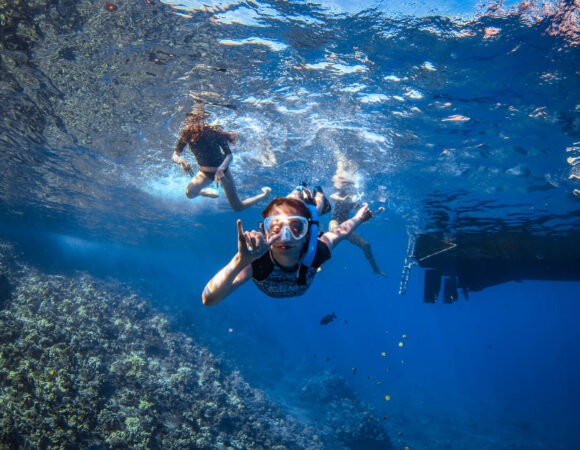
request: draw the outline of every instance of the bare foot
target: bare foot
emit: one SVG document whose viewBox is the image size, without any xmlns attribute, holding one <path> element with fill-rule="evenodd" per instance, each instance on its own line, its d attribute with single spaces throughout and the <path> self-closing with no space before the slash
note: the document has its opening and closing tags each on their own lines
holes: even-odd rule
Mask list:
<svg viewBox="0 0 580 450">
<path fill-rule="evenodd" d="M 265 195 L 266 196 L 270 194 L 271 190 L 271 188 L 269 187 L 262 187 L 261 189 L 262 191 Z"/>
<path fill-rule="evenodd" d="M 212 198 L 217 198 L 219 195 L 218 191 L 216 189 L 212 188 L 205 188 L 200 191 L 200 195 L 205 197 Z"/>
</svg>

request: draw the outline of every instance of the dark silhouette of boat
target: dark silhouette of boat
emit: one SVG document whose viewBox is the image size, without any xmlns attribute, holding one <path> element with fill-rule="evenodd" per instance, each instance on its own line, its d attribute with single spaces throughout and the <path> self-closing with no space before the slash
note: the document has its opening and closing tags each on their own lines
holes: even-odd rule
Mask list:
<svg viewBox="0 0 580 450">
<path fill-rule="evenodd" d="M 434 303 L 439 299 L 442 291 L 442 299 L 444 303 L 452 303 L 458 300 L 460 290 L 467 300 L 470 291 L 479 291 L 491 286 L 512 281 L 535 280 L 558 281 L 580 281 L 580 233 L 552 236 L 534 235 L 529 233 L 512 231 L 493 233 L 469 233 L 446 237 L 435 234 L 421 234 L 410 239 L 399 293 L 404 295 L 411 267 L 417 265 L 424 269 L 424 303 Z"/>
</svg>

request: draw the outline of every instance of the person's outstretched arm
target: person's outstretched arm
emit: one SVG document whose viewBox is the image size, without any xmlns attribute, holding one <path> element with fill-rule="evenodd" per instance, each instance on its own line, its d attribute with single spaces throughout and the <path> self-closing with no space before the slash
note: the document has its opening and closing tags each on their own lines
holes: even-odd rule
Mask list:
<svg viewBox="0 0 580 450">
<path fill-rule="evenodd" d="M 183 171 L 190 176 L 193 176 L 193 171 L 190 164 L 183 158 L 182 159 L 181 154 L 187 142 L 181 136 L 175 147 L 174 152 L 172 156 L 172 161 L 180 165 Z"/>
<path fill-rule="evenodd" d="M 347 202 L 347 201 L 354 204 L 357 200 L 357 197 L 353 195 L 349 195 L 347 194 L 341 195 L 337 192 L 336 192 L 330 195 L 331 199 L 336 201 L 337 202 Z"/>
<path fill-rule="evenodd" d="M 343 222 L 331 231 L 324 233 L 320 239 L 325 242 L 329 249 L 331 250 L 343 240 L 349 237 L 352 232 L 361 224 L 369 220 L 373 215 L 369 209 L 367 203 L 364 203 L 363 205 L 352 218 Z"/>
<path fill-rule="evenodd" d="M 202 294 L 202 300 L 204 305 L 211 306 L 220 302 L 252 277 L 252 270 L 251 263 L 265 254 L 269 249 L 272 243 L 279 239 L 279 235 L 272 236 L 269 240 L 265 238 L 263 234 L 255 230 L 244 232 L 241 220 L 237 220 L 238 238 L 238 251 L 231 261 L 214 276 L 207 284 Z"/>
</svg>

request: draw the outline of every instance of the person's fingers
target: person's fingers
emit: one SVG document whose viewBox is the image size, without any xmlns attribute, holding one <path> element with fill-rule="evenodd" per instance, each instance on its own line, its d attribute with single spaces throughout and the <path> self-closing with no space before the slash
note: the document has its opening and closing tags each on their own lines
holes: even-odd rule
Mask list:
<svg viewBox="0 0 580 450">
<path fill-rule="evenodd" d="M 256 250 L 261 250 L 263 249 L 266 242 L 265 241 L 263 234 L 257 231 L 254 231 L 254 243 Z"/>
<path fill-rule="evenodd" d="M 238 239 L 240 243 L 245 245 L 246 243 L 246 239 L 243 228 L 241 219 L 238 219 L 237 222 Z"/>
<path fill-rule="evenodd" d="M 246 233 L 247 237 L 248 247 L 251 251 L 255 251 L 258 247 L 258 243 L 255 235 L 251 232 L 250 233 Z"/>
<path fill-rule="evenodd" d="M 362 222 L 366 222 L 368 220 L 372 217 L 372 213 L 369 209 L 368 207 L 368 203 L 364 202 L 362 206 L 358 211 L 356 215 Z"/>
<path fill-rule="evenodd" d="M 191 176 L 192 176 L 193 172 L 190 165 L 186 164 L 183 164 L 182 166 L 182 170 L 187 174 Z"/>
<path fill-rule="evenodd" d="M 281 233 L 271 235 L 267 240 L 266 238 L 265 242 L 268 246 L 269 247 L 275 242 L 279 241 L 281 238 Z"/>
</svg>

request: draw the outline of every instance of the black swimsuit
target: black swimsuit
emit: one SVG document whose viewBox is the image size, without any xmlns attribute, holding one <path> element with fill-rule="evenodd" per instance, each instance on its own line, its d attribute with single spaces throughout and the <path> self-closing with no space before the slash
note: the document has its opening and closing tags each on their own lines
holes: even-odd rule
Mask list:
<svg viewBox="0 0 580 450">
<path fill-rule="evenodd" d="M 277 264 L 271 257 L 269 252 L 264 255 L 252 263 L 252 278 L 254 282 L 260 290 L 270 297 L 281 298 L 300 296 L 304 294 L 310 286 L 320 266 L 331 257 L 331 252 L 327 245 L 318 238 L 316 253 L 314 260 L 310 267 L 300 264 L 297 270 L 287 271 Z"/>
<path fill-rule="evenodd" d="M 331 219 L 336 221 L 340 224 L 349 219 L 351 212 L 357 205 L 357 204 L 348 200 L 342 201 L 337 201 L 334 206 L 333 213 Z"/>
<path fill-rule="evenodd" d="M 200 172 L 201 172 L 207 177 L 211 179 L 212 181 L 215 180 L 215 176 L 216 172 L 214 171 L 209 171 L 201 170 L 200 168 Z M 227 173 L 229 168 L 226 168 L 223 172 L 224 174 Z"/>
<path fill-rule="evenodd" d="M 188 143 L 191 150 L 194 155 L 199 166 L 214 167 L 219 167 L 226 157 L 228 155 L 232 153 L 229 145 L 227 136 L 209 127 L 203 130 L 196 142 Z M 210 176 L 207 172 L 206 175 Z"/>
</svg>

